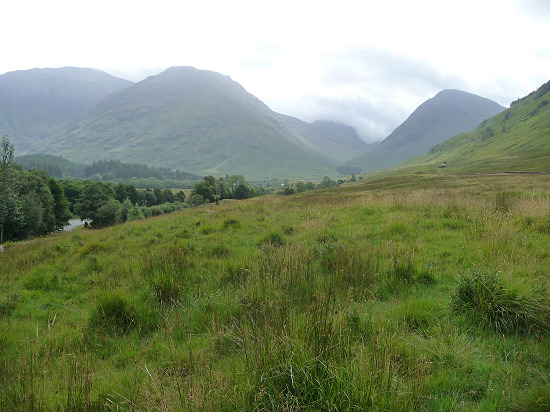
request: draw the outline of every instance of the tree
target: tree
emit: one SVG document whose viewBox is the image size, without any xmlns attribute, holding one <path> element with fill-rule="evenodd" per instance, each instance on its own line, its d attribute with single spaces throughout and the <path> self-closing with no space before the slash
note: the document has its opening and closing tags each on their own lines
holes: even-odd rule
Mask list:
<svg viewBox="0 0 550 412">
<path fill-rule="evenodd" d="M 121 205 L 116 199 L 110 198 L 107 202 L 98 209 L 95 219 L 92 222 L 92 226 L 95 228 L 99 228 L 115 224 L 117 220 L 117 216 L 121 216 L 119 210 Z"/>
<path fill-rule="evenodd" d="M 144 215 L 141 208 L 136 203 L 128 212 L 127 217 L 127 221 L 132 221 L 138 219 L 144 219 Z"/>
<path fill-rule="evenodd" d="M 189 196 L 187 200 L 187 203 L 192 206 L 196 206 L 208 203 L 208 200 L 203 197 L 202 195 L 193 193 Z"/>
<path fill-rule="evenodd" d="M 0 243 L 4 242 L 4 228 L 10 224 L 20 220 L 20 212 L 17 195 L 17 188 L 18 184 L 14 169 L 14 147 L 11 143 L 7 135 L 2 138 L 0 150 Z"/>
<path fill-rule="evenodd" d="M 323 179 L 323 181 L 318 184 L 318 188 L 321 189 L 325 189 L 334 187 L 338 185 L 337 183 L 332 180 L 327 176 L 326 175 Z"/>
<path fill-rule="evenodd" d="M 82 189 L 77 202 L 74 206 L 75 214 L 81 219 L 88 219 L 92 220 L 92 226 L 94 221 L 98 219 L 98 212 L 101 207 L 108 203 L 108 202 L 112 197 L 114 201 L 115 194 L 111 186 L 100 182 L 95 183 L 91 182 L 87 182 Z"/>
<path fill-rule="evenodd" d="M 212 187 L 208 185 L 204 182 L 199 182 L 195 183 L 194 188 L 192 192 L 192 195 L 199 195 L 203 197 L 207 202 L 213 202 L 214 200 L 214 191 Z"/>
<path fill-rule="evenodd" d="M 119 215 L 117 216 L 117 220 L 121 222 L 125 222 L 128 220 L 128 216 L 130 212 L 133 208 L 134 207 L 131 202 L 127 197 L 122 203 L 122 204 L 119 210 Z"/>
<path fill-rule="evenodd" d="M 186 196 L 184 192 L 180 190 L 175 196 L 175 200 L 182 203 L 185 202 L 186 198 Z"/>
<path fill-rule="evenodd" d="M 245 199 L 249 197 L 250 197 L 250 191 L 246 184 L 239 184 L 235 189 L 233 194 L 233 198 L 236 199 Z"/>
<path fill-rule="evenodd" d="M 295 192 L 297 193 L 301 193 L 306 191 L 306 187 L 304 182 L 300 181 L 295 183 Z"/>
<path fill-rule="evenodd" d="M 69 209 L 68 201 L 65 196 L 63 191 L 56 181 L 51 177 L 48 182 L 49 188 L 54 201 L 54 207 L 55 225 L 57 229 L 61 229 L 67 225 L 70 218 L 71 217 Z"/>
</svg>

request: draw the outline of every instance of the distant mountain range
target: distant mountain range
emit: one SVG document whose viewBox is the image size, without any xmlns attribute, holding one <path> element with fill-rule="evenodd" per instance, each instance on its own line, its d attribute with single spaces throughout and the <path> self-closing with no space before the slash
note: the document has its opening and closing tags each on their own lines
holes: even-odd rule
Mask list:
<svg viewBox="0 0 550 412">
<path fill-rule="evenodd" d="M 425 152 L 435 144 L 440 143 L 457 133 L 471 129 L 503 108 L 490 100 L 456 90 L 445 90 L 419 107 L 408 119 L 379 145 L 368 145 L 361 140 L 353 127 L 334 122 L 320 121 L 309 123 L 273 111 L 232 79 L 219 73 L 187 67 L 174 67 L 137 83 L 119 79 L 97 70 L 76 68 L 38 69 L 8 73 L 0 76 L 0 135 L 8 134 L 14 142 L 17 154 L 44 153 L 59 155 L 76 162 L 90 163 L 96 160 L 116 159 L 121 161 L 182 170 L 203 175 L 243 174 L 249 177 L 260 178 L 276 177 L 317 178 L 327 175 L 333 177 L 384 167 Z"/>
<path fill-rule="evenodd" d="M 152 76 L 136 84 L 118 79 L 95 70 L 71 68 L 33 70 L 9 73 L 0 77 L 2 104 L 0 108 L 0 132 L 12 136 L 18 153 L 47 153 L 63 156 L 74 161 L 89 163 L 95 160 L 112 159 L 214 175 L 241 174 L 253 177 L 321 177 L 325 175 L 336 176 L 336 165 L 368 149 L 352 127 L 330 122 L 318 122 L 311 124 L 274 112 L 229 77 L 210 71 L 198 70 L 191 67 L 173 67 L 156 76 Z M 82 101 L 77 104 L 72 101 L 82 97 Z"/>
<path fill-rule="evenodd" d="M 132 82 L 114 77 L 101 71 L 93 69 L 67 67 L 60 69 L 37 69 L 9 72 L 0 76 L 0 134 L 9 135 L 15 147 L 17 153 L 25 153 L 36 149 L 44 138 L 55 133 L 62 133 L 85 115 L 95 104 L 108 95 L 118 90 L 131 86 Z"/>
<path fill-rule="evenodd" d="M 510 108 L 484 121 L 475 129 L 458 135 L 434 147 L 425 155 L 405 161 L 398 166 L 405 172 L 473 173 L 518 172 L 550 172 L 550 81 L 527 96 L 512 103 Z"/>
<path fill-rule="evenodd" d="M 410 116 L 374 149 L 349 161 L 345 162 L 343 166 L 356 171 L 370 171 L 395 165 L 408 158 L 424 154 L 433 146 L 443 142 L 455 135 L 472 129 L 479 125 L 482 121 L 506 109 L 494 101 L 473 94 L 458 90 L 443 90 L 434 97 L 421 104 Z"/>
</svg>

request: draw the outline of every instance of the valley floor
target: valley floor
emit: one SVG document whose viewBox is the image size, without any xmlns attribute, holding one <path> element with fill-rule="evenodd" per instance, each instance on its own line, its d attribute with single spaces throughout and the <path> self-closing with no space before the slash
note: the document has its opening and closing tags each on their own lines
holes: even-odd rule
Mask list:
<svg viewBox="0 0 550 412">
<path fill-rule="evenodd" d="M 206 206 L 104 229 L 68 232 L 25 245 L 7 245 L 0 261 L 0 410 L 480 410 L 549 410 L 550 398 L 550 180 L 546 175 L 427 176 L 383 178 L 290 196 L 271 196 Z"/>
</svg>

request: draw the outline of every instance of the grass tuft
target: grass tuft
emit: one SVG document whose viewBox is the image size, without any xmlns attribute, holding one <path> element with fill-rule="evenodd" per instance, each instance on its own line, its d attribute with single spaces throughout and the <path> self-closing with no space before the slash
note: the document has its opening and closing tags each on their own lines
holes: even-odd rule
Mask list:
<svg viewBox="0 0 550 412">
<path fill-rule="evenodd" d="M 99 297 L 98 302 L 89 319 L 89 324 L 94 328 L 104 331 L 109 334 L 117 335 L 126 333 L 137 326 L 136 311 L 130 304 L 125 296 L 118 292 L 108 292 Z"/>
<path fill-rule="evenodd" d="M 490 273 L 477 271 L 459 278 L 457 286 L 452 296 L 452 307 L 456 312 L 464 314 L 472 321 L 478 323 L 484 328 L 491 329 L 504 334 L 520 334 L 543 333 L 550 331 L 550 299 L 542 290 L 532 291 L 528 294 L 520 294 L 517 290 L 512 288 L 503 281 L 497 273 Z"/>
<path fill-rule="evenodd" d="M 269 245 L 274 246 L 276 247 L 285 245 L 285 240 L 283 236 L 280 232 L 276 231 L 274 231 L 269 233 L 263 238 L 258 242 L 258 246 L 262 246 Z"/>
</svg>

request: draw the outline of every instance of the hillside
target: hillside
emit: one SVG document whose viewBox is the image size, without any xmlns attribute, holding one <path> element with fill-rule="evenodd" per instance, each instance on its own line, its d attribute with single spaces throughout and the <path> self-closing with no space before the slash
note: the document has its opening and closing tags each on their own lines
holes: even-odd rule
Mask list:
<svg viewBox="0 0 550 412">
<path fill-rule="evenodd" d="M 238 174 L 254 177 L 319 177 L 336 174 L 335 167 L 342 153 L 329 160 L 327 151 L 320 155 L 315 143 L 311 143 L 309 137 L 300 133 L 258 99 L 251 95 L 238 83 L 218 73 L 187 67 L 174 67 L 109 96 L 97 105 L 84 120 L 68 133 L 62 133 L 44 143 L 39 151 L 60 155 L 83 163 L 98 159 L 117 159 L 127 162 L 182 169 L 196 173 L 217 175 Z M 356 150 L 364 143 L 353 140 L 352 150 Z M 326 140 L 330 133 L 325 132 L 321 135 L 319 144 Z"/>
<path fill-rule="evenodd" d="M 29 154 L 15 157 L 15 162 L 25 170 L 33 169 L 46 171 L 51 176 L 57 179 L 69 176 L 76 177 L 83 177 L 86 165 L 73 162 L 62 157 L 45 154 Z"/>
<path fill-rule="evenodd" d="M 308 123 L 292 117 L 280 114 L 277 114 L 278 119 L 288 126 L 289 132 L 295 136 L 294 143 L 309 151 L 315 153 L 329 161 L 336 164 L 340 164 L 357 156 L 357 153 L 361 153 L 366 152 L 372 149 L 372 145 L 366 143 L 360 139 L 355 129 L 351 126 L 335 122 L 318 120 L 312 123 Z"/>
<path fill-rule="evenodd" d="M 550 279 L 550 226 L 548 219 L 550 181 L 544 176 L 452 176 L 421 176 L 397 177 L 282 197 L 266 196 L 244 201 L 226 201 L 99 230 L 89 229 L 40 238 L 25 244 L 9 243 L 0 252 L 0 411 L 54 410 L 288 411 L 442 411 L 545 411 L 550 401 Z"/>
<path fill-rule="evenodd" d="M 434 147 L 425 155 L 405 162 L 399 166 L 412 170 L 436 171 L 445 173 L 526 171 L 527 172 L 550 172 L 550 81 L 535 91 L 524 98 L 512 103 L 511 107 L 503 112 L 485 121 L 474 130 L 458 135 L 441 144 Z"/>
<path fill-rule="evenodd" d="M 82 68 L 66 67 L 53 69 L 37 69 L 9 72 L 0 76 L 0 135 L 9 135 L 13 142 L 17 153 L 22 154 L 32 152 L 36 147 L 40 146 L 40 142 L 52 133 L 69 127 L 82 117 L 87 111 L 108 94 L 126 87 L 131 86 L 132 82 L 114 77 L 98 70 Z"/>
<path fill-rule="evenodd" d="M 502 106 L 488 99 L 469 93 L 457 90 L 443 90 L 434 97 L 428 100 L 421 105 L 398 127 L 374 149 L 345 163 L 344 166 L 359 168 L 363 171 L 370 171 L 394 165 L 408 158 L 426 153 L 431 147 L 444 141 L 459 133 L 467 131 L 478 126 L 480 122 L 504 110 Z"/>
</svg>

